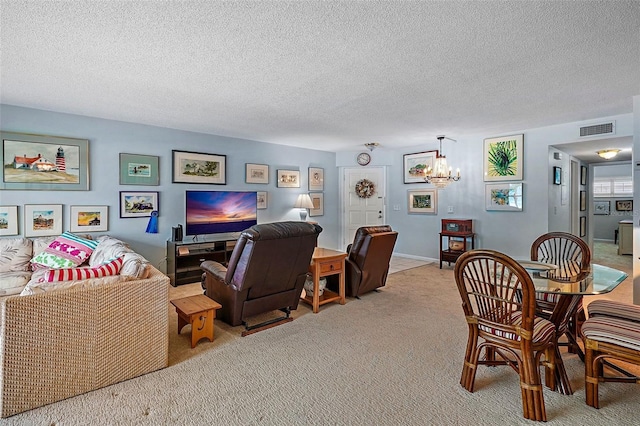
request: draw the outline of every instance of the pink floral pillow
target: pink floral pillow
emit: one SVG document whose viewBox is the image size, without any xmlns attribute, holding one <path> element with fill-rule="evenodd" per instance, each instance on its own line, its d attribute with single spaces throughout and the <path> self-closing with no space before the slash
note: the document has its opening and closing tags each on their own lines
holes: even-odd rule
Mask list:
<svg viewBox="0 0 640 426">
<path fill-rule="evenodd" d="M 36 255 L 31 261 L 33 269 L 46 268 L 53 268 L 57 269 L 64 268 L 71 268 L 79 265 L 87 261 L 98 244 L 97 241 L 85 239 L 69 232 L 65 232 L 51 242 L 47 248 L 42 252 Z"/>
</svg>

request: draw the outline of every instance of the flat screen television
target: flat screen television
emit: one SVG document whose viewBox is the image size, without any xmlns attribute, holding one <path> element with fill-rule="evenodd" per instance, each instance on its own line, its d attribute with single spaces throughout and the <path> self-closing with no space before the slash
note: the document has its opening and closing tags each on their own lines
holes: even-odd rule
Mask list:
<svg viewBox="0 0 640 426">
<path fill-rule="evenodd" d="M 225 191 L 196 191 L 186 190 L 186 224 L 185 235 L 196 235 L 230 233 L 239 232 L 257 224 L 257 192 Z"/>
</svg>

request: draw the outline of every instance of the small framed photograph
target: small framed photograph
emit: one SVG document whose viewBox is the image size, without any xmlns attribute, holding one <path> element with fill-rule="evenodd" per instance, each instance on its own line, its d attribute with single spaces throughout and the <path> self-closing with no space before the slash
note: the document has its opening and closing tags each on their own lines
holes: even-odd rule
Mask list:
<svg viewBox="0 0 640 426">
<path fill-rule="evenodd" d="M 159 211 L 158 196 L 159 192 L 136 192 L 120 191 L 120 217 L 123 218 L 151 217 L 151 211 Z"/>
<path fill-rule="evenodd" d="M 587 170 L 588 170 L 586 166 L 581 166 L 580 171 L 580 184 L 582 185 L 586 185 L 587 183 Z"/>
<path fill-rule="evenodd" d="M 553 169 L 553 184 L 556 185 L 561 185 L 562 181 L 562 168 L 557 166 L 554 166 Z"/>
<path fill-rule="evenodd" d="M 484 139 L 484 153 L 483 157 L 484 177 L 485 181 L 518 181 L 523 179 L 523 145 L 524 135 L 521 134 L 507 136 L 490 138 Z"/>
<path fill-rule="evenodd" d="M 324 169 L 315 167 L 309 167 L 308 172 L 309 191 L 324 191 Z"/>
<path fill-rule="evenodd" d="M 70 206 L 70 232 L 93 232 L 108 231 L 108 206 L 104 205 L 100 206 Z"/>
<path fill-rule="evenodd" d="M 610 213 L 610 201 L 594 201 L 594 215 L 609 215 Z"/>
<path fill-rule="evenodd" d="M 56 236 L 62 234 L 63 230 L 62 221 L 62 204 L 44 204 L 40 205 L 24 205 L 24 217 L 25 237 Z"/>
<path fill-rule="evenodd" d="M 269 183 L 269 165 L 260 164 L 246 163 L 246 168 L 245 181 L 246 183 L 265 184 Z"/>
<path fill-rule="evenodd" d="M 498 183 L 496 184 L 485 184 L 485 207 L 487 211 L 523 211 L 523 187 L 522 183 Z"/>
<path fill-rule="evenodd" d="M 408 213 L 427 214 L 437 214 L 437 189 L 426 189 L 422 190 L 408 190 Z"/>
<path fill-rule="evenodd" d="M 173 175 L 172 182 L 177 183 L 214 184 L 226 185 L 226 155 L 211 154 L 195 152 L 172 150 Z"/>
<path fill-rule="evenodd" d="M 309 209 L 309 217 L 321 216 L 325 215 L 324 214 L 324 206 L 323 193 L 319 192 L 320 193 L 309 193 L 313 206 L 314 207 Z"/>
<path fill-rule="evenodd" d="M 265 191 L 259 191 L 256 193 L 257 199 L 257 209 L 267 209 L 268 203 L 268 193 Z"/>
<path fill-rule="evenodd" d="M 580 208 L 579 206 L 580 211 L 586 211 L 586 191 L 582 190 L 580 192 L 579 198 Z"/>
<path fill-rule="evenodd" d="M 157 156 L 120 153 L 120 185 L 146 185 L 155 186 L 159 185 L 159 157 Z"/>
<path fill-rule="evenodd" d="M 286 188 L 300 188 L 300 172 L 296 170 L 277 170 L 277 187 Z"/>
<path fill-rule="evenodd" d="M 581 216 L 580 219 L 580 232 L 579 230 L 580 235 L 578 236 L 582 237 L 585 237 L 586 235 L 586 216 Z"/>
<path fill-rule="evenodd" d="M 0 206 L 0 236 L 6 236 L 17 235 L 19 234 L 18 217 L 18 205 L 14 206 Z"/>
<path fill-rule="evenodd" d="M 404 184 L 415 183 L 425 183 L 424 177 L 428 168 L 433 169 L 435 160 L 438 154 L 438 150 L 431 150 L 433 151 L 428 151 L 403 155 L 404 165 L 403 172 L 404 170 Z"/>
<path fill-rule="evenodd" d="M 633 211 L 633 200 L 617 200 L 616 203 L 616 211 Z"/>
</svg>

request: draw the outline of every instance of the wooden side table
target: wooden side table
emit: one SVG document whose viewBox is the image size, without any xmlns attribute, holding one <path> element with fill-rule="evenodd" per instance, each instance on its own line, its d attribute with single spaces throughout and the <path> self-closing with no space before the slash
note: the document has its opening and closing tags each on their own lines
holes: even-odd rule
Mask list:
<svg viewBox="0 0 640 426">
<path fill-rule="evenodd" d="M 223 306 L 215 301 L 204 295 L 201 294 L 173 300 L 170 302 L 175 306 L 178 317 L 178 335 L 185 325 L 191 324 L 192 328 L 191 337 L 191 347 L 194 348 L 199 340 L 206 337 L 210 341 L 214 341 L 214 320 L 216 315 L 215 311 Z"/>
<path fill-rule="evenodd" d="M 311 305 L 314 313 L 318 313 L 320 305 L 336 301 L 343 305 L 346 303 L 345 292 L 345 260 L 347 253 L 324 248 L 316 247 L 313 255 L 309 270 L 312 275 L 314 288 L 312 298 L 306 295 L 300 299 Z M 322 296 L 319 296 L 319 282 L 321 277 L 324 277 L 335 274 L 339 275 L 339 294 L 325 288 Z"/>
</svg>

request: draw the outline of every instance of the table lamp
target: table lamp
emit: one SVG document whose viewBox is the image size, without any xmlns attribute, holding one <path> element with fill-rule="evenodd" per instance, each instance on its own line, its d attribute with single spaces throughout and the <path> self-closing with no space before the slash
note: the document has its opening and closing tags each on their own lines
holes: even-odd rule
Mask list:
<svg viewBox="0 0 640 426">
<path fill-rule="evenodd" d="M 300 208 L 300 217 L 301 221 L 305 221 L 307 216 L 307 208 L 314 208 L 311 198 L 308 194 L 300 194 L 297 198 L 293 208 Z"/>
</svg>

